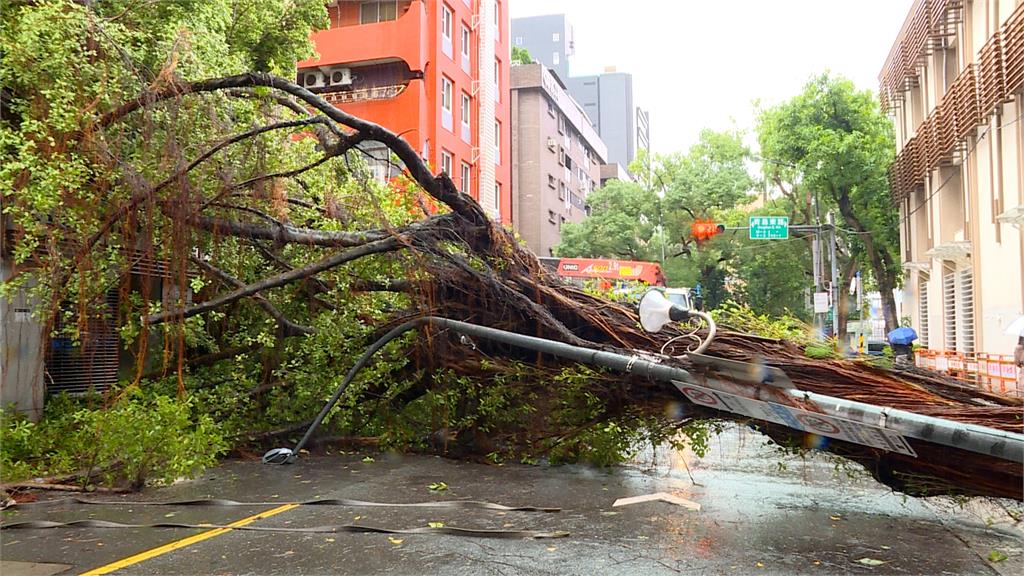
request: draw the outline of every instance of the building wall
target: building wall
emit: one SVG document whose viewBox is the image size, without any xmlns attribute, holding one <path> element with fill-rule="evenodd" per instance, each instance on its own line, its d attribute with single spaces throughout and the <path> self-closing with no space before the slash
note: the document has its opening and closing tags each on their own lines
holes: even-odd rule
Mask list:
<svg viewBox="0 0 1024 576">
<path fill-rule="evenodd" d="M 598 184 L 607 149 L 591 126 L 587 117 L 554 75 L 540 64 L 513 66 L 512 71 L 514 135 L 513 142 L 515 161 L 513 181 L 516 192 L 516 216 L 517 230 L 530 249 L 540 256 L 551 256 L 553 247 L 559 243 L 561 226 L 567 222 L 580 222 L 586 217 L 586 197 Z"/>
<path fill-rule="evenodd" d="M 608 147 L 608 162 L 628 166 L 636 156 L 635 135 L 635 111 L 633 103 L 632 74 L 613 72 L 603 74 L 570 78 L 566 83 L 572 96 L 577 99 L 589 117 L 592 124 Z"/>
<path fill-rule="evenodd" d="M 926 328 L 929 349 L 1009 355 L 1017 338 L 1004 333 L 1005 326 L 1024 312 L 1024 220 L 1007 221 L 1011 213 L 1024 210 L 1024 134 L 1021 119 L 1024 84 L 1020 70 L 1024 69 L 1024 42 L 1012 39 L 1024 36 L 1024 0 L 977 0 L 965 2 L 960 10 L 956 3 L 914 3 L 880 77 L 882 101 L 893 119 L 898 154 L 889 178 L 901 212 L 901 253 L 907 273 L 905 282 L 914 326 Z"/>
<path fill-rule="evenodd" d="M 320 57 L 298 62 L 299 78 L 306 71 L 341 66 L 350 67 L 356 77 L 352 87 L 341 89 L 329 87 L 312 89 L 345 111 L 379 124 L 399 134 L 421 153 L 435 171 L 440 171 L 444 154 L 452 158 L 452 180 L 462 189 L 462 164 L 470 166 L 470 178 L 464 190 L 476 199 L 496 218 L 511 223 L 510 93 L 509 88 L 510 45 L 507 0 L 408 0 L 399 2 L 397 20 L 359 25 L 359 3 L 341 2 L 328 6 L 332 28 L 314 33 L 312 39 Z M 397 96 L 351 99 L 361 88 L 360 72 L 368 79 L 370 67 L 390 63 L 405 63 L 408 71 L 404 77 L 395 72 L 395 84 L 405 86 Z M 450 115 L 442 109 L 444 80 L 452 83 Z M 463 93 L 469 96 L 469 129 L 465 134 L 462 127 Z M 450 41 L 443 34 L 445 8 L 452 14 Z M 467 58 L 463 58 L 463 29 L 468 30 Z M 483 63 L 481 55 L 493 60 Z M 485 36 L 489 44 L 480 45 Z"/>
<path fill-rule="evenodd" d="M 513 19 L 511 23 L 511 32 L 513 39 L 513 45 L 527 49 L 534 60 L 542 64 L 553 71 L 564 81 L 569 78 L 569 58 L 574 52 L 573 30 L 564 14 L 554 14 Z"/>
</svg>

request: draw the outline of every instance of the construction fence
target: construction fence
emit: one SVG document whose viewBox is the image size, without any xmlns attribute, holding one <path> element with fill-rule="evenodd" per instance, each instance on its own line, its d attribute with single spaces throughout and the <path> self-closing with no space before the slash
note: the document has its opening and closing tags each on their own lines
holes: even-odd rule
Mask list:
<svg viewBox="0 0 1024 576">
<path fill-rule="evenodd" d="M 1019 378 L 1020 367 L 1016 366 L 1011 355 L 1002 355 L 981 353 L 969 354 L 959 352 L 921 349 L 915 351 L 915 362 L 918 367 L 941 372 L 966 383 L 997 394 L 1024 398 L 1024 390 L 1020 389 Z"/>
</svg>

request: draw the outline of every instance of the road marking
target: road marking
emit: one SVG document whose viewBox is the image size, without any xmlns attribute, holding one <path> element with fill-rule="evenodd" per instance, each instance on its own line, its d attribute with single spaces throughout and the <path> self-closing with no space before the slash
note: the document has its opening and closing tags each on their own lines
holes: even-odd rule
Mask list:
<svg viewBox="0 0 1024 576">
<path fill-rule="evenodd" d="M 81 576 L 96 576 L 103 575 L 188 546 L 231 531 L 231 528 L 217 528 L 175 541 L 134 555 L 94 569 L 81 574 Z M 261 519 L 267 518 L 297 507 L 297 504 L 286 504 L 239 520 L 228 525 L 230 527 L 241 527 Z"/>
</svg>

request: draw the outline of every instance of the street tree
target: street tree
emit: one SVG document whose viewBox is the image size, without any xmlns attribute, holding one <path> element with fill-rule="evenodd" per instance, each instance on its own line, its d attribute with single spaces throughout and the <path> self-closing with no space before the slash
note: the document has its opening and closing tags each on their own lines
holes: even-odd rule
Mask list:
<svg viewBox="0 0 1024 576">
<path fill-rule="evenodd" d="M 819 213 L 835 208 L 852 257 L 865 269 L 870 271 L 881 295 L 887 331 L 899 324 L 893 292 L 902 279 L 898 251 L 898 214 L 891 204 L 886 173 L 894 155 L 892 128 L 889 121 L 881 112 L 876 98 L 869 91 L 858 91 L 850 80 L 824 74 L 808 82 L 802 93 L 787 101 L 762 111 L 759 118 L 758 133 L 761 151 L 769 178 L 783 188 L 789 183 L 798 182 L 807 200 L 801 209 L 810 217 L 812 198 Z"/>
<path fill-rule="evenodd" d="M 10 231 L 16 273 L 1 286 L 4 294 L 27 288 L 40 298 L 38 316 L 87 346 L 92 320 L 106 315 L 138 362 L 131 376 L 98 403 L 117 418 L 57 417 L 56 439 L 86 421 L 90 434 L 76 435 L 76 458 L 53 458 L 46 443 L 23 442 L 41 458 L 94 466 L 103 454 L 146 461 L 153 438 L 172 439 L 195 432 L 215 417 L 225 436 L 255 441 L 293 435 L 337 388 L 369 342 L 409 319 L 437 315 L 621 355 L 659 349 L 684 331 L 675 326 L 657 334 L 643 333 L 633 310 L 565 285 L 444 174 L 434 174 L 414 148 L 397 134 L 340 110 L 322 97 L 271 71 L 291 76 L 293 60 L 307 54 L 309 30 L 327 23 L 321 0 L 271 0 L 153 3 L 44 1 L 17 3 L 3 13 L 3 114 L 0 136 L 5 248 Z M 496 459 L 524 456 L 613 464 L 648 444 L 673 439 L 707 411 L 688 403 L 682 419 L 666 418 L 666 406 L 684 401 L 671 386 L 638 373 L 613 374 L 488 341 L 469 343 L 427 324 L 424 337 L 393 340 L 345 391 L 327 423 L 336 433 L 374 440 L 382 448 L 443 450 L 452 431 L 454 447 Z M 796 387 L 813 392 L 875 397 L 896 408 L 928 406 L 929 413 L 1011 430 L 1019 426 L 1019 405 L 911 373 L 894 378 L 875 368 L 806 358 L 796 344 L 722 330 L 706 352 L 740 361 L 783 364 Z M 904 490 L 921 492 L 921 464 L 929 477 L 925 489 L 1019 496 L 1022 475 L 1017 463 L 926 443 L 915 446 L 919 459 L 838 441 L 826 448 L 863 462 L 880 480 Z M 371 178 L 359 145 L 371 141 L 388 149 L 403 175 L 386 185 Z M 202 437 L 189 436 L 165 473 L 171 479 L 194 458 Z M 781 442 L 799 442 L 803 434 L 766 422 L 763 429 Z M 113 289 L 123 305 L 111 313 L 101 303 Z M 123 430 L 118 450 L 92 450 Z M 661 361 L 696 372 L 699 368 L 683 356 Z M 6 471 L 12 435 L 5 434 L 0 450 Z M 154 402 L 136 402 L 145 393 L 158 397 Z M 163 417 L 144 420 L 154 406 Z M 942 465 L 954 452 L 956 468 Z M 132 462 L 106 461 L 132 470 Z M 134 487 L 145 482 L 133 469 Z M 147 353 L 147 339 L 160 340 Z"/>
</svg>

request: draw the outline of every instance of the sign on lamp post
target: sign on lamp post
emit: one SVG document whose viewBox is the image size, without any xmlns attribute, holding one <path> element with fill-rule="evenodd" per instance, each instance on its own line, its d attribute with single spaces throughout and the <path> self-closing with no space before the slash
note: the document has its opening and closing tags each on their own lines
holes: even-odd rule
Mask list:
<svg viewBox="0 0 1024 576">
<path fill-rule="evenodd" d="M 749 216 L 749 239 L 789 239 L 789 218 L 785 216 Z"/>
</svg>

